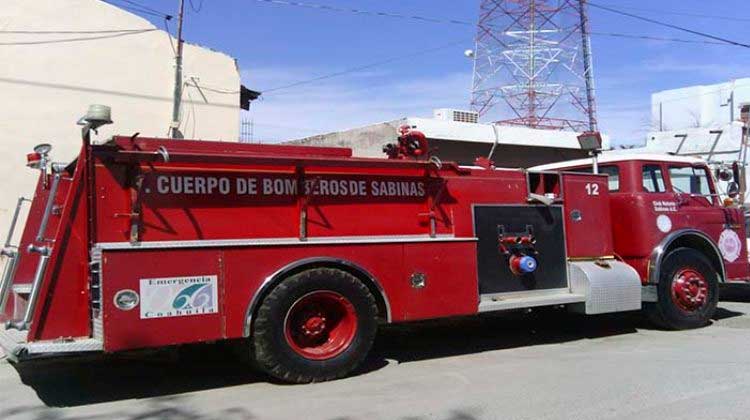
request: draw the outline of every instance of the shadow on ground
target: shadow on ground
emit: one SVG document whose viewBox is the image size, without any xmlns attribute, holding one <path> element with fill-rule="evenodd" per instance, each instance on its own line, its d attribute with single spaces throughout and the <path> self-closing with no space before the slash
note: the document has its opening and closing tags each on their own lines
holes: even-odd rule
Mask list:
<svg viewBox="0 0 750 420">
<path fill-rule="evenodd" d="M 133 354 L 122 356 L 72 358 L 64 360 L 38 360 L 15 366 L 24 384 L 30 386 L 47 406 L 66 407 L 137 398 L 173 398 L 181 393 L 272 381 L 239 361 L 236 353 L 231 346 L 221 345 L 185 346 L 178 351 Z M 362 375 L 381 369 L 392 360 L 402 363 L 482 352 L 601 338 L 635 333 L 640 329 L 652 328 L 640 313 L 632 313 L 596 316 L 586 316 L 569 313 L 562 310 L 544 309 L 526 313 L 521 312 L 494 314 L 444 320 L 386 326 L 381 328 L 370 357 L 357 375 Z M 720 309 L 717 313 L 716 320 L 744 315 L 737 312 Z M 168 418 L 202 419 L 201 415 L 191 417 L 186 413 L 176 413 Z M 9 413 L 0 410 L 0 418 L 6 418 Z M 161 416 L 146 416 L 138 418 L 158 418 Z"/>
<path fill-rule="evenodd" d="M 23 406 L 0 410 L 0 418 L 4 419 L 19 418 L 34 420 L 70 420 L 84 418 L 88 420 L 101 420 L 118 419 L 141 420 L 161 419 L 180 420 L 252 420 L 258 418 L 243 408 L 233 408 L 218 410 L 211 410 L 213 414 L 205 415 L 194 411 L 181 401 L 178 395 L 136 402 L 136 409 L 111 410 L 101 414 L 87 414 L 83 416 L 73 413 L 60 411 L 38 406 Z"/>
</svg>

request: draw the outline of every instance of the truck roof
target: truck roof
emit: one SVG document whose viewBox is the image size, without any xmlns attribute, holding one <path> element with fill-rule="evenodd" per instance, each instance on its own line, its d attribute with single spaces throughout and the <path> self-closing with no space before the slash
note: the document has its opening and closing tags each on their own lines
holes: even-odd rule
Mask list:
<svg viewBox="0 0 750 420">
<path fill-rule="evenodd" d="M 687 163 L 691 164 L 704 163 L 704 161 L 700 159 L 692 157 L 661 154 L 631 153 L 609 153 L 601 156 L 598 160 L 599 164 L 603 164 L 627 161 L 653 161 L 660 162 Z M 530 171 L 543 171 L 556 170 L 591 165 L 593 160 L 587 158 L 542 165 L 529 168 Z"/>
</svg>

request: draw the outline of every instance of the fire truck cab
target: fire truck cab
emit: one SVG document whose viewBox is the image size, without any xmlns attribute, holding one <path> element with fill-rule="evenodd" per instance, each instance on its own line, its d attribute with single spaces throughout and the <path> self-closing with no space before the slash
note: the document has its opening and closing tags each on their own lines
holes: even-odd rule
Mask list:
<svg viewBox="0 0 750 420">
<path fill-rule="evenodd" d="M 658 324 L 673 329 L 706 326 L 717 305 L 719 283 L 749 280 L 742 209 L 723 205 L 715 195 L 714 182 L 705 165 L 697 161 L 660 157 L 602 159 L 601 174 L 586 173 L 587 162 L 525 170 L 497 168 L 485 159 L 480 166 L 464 167 L 429 156 L 421 134 L 405 128 L 397 144 L 387 148 L 390 159 L 355 158 L 349 149 L 258 145 L 120 136 L 92 143 L 91 130 L 111 122 L 108 109 L 94 106 L 83 122 L 83 143 L 78 159 L 69 163 L 54 162 L 46 144 L 28 154 L 29 166 L 41 172 L 33 199 L 19 199 L 18 208 L 30 202 L 29 215 L 18 243 L 13 238 L 13 225 L 3 250 L 6 261 L 0 284 L 0 344 L 13 361 L 81 352 L 117 352 L 237 339 L 260 367 L 274 377 L 291 382 L 314 382 L 344 377 L 357 368 L 368 354 L 379 324 L 471 315 L 483 312 L 561 305 L 587 315 L 645 309 Z"/>
<path fill-rule="evenodd" d="M 745 216 L 737 198 L 739 194 L 737 185 L 730 186 L 730 191 L 720 191 L 712 170 L 705 162 L 697 158 L 663 155 L 628 153 L 611 153 L 600 159 L 597 164 L 599 173 L 608 175 L 608 191 L 612 223 L 609 227 L 613 233 L 615 255 L 637 270 L 644 286 L 644 301 L 650 317 L 661 326 L 675 327 L 679 325 L 664 319 L 666 314 L 658 308 L 660 300 L 670 299 L 682 310 L 692 311 L 704 304 L 711 292 L 703 274 L 694 267 L 679 269 L 677 261 L 700 261 L 702 267 L 718 274 L 719 284 L 747 284 L 749 280 Z M 590 158 L 535 167 L 534 171 L 593 172 L 593 164 Z M 725 170 L 717 174 L 725 181 L 742 178 L 736 166 L 734 174 Z"/>
</svg>

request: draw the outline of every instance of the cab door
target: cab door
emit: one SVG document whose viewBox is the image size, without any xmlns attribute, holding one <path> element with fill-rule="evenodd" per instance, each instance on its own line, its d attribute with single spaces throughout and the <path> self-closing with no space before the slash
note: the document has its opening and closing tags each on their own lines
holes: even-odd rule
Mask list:
<svg viewBox="0 0 750 420">
<path fill-rule="evenodd" d="M 740 209 L 728 208 L 724 207 L 716 191 L 714 181 L 708 168 L 702 165 L 697 165 L 670 163 L 667 167 L 668 180 L 677 205 L 677 222 L 685 228 L 693 228 L 705 232 L 717 245 L 723 257 L 728 279 L 738 279 L 746 276 L 747 266 L 747 248 L 744 231 L 743 215 Z"/>
</svg>

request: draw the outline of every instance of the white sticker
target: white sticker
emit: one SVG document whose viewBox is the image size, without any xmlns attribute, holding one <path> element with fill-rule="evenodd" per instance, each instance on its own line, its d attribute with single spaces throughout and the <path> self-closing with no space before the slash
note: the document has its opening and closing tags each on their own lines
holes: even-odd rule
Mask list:
<svg viewBox="0 0 750 420">
<path fill-rule="evenodd" d="M 656 223 L 658 228 L 661 232 L 666 233 L 670 232 L 672 229 L 672 223 L 671 219 L 667 216 L 665 215 L 661 215 L 657 217 Z"/>
<path fill-rule="evenodd" d="M 218 312 L 218 281 L 216 275 L 202 276 L 166 278 L 140 279 L 140 294 L 141 298 L 140 309 L 140 319 L 149 319 L 211 314 Z"/>
<path fill-rule="evenodd" d="M 669 201 L 653 201 L 654 212 L 678 212 L 677 202 Z"/>
<path fill-rule="evenodd" d="M 725 260 L 731 263 L 738 259 L 742 250 L 742 242 L 736 232 L 730 229 L 726 229 L 721 233 L 718 244 L 720 250 Z"/>
</svg>

